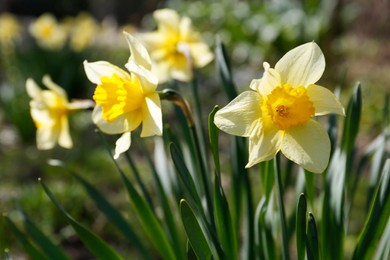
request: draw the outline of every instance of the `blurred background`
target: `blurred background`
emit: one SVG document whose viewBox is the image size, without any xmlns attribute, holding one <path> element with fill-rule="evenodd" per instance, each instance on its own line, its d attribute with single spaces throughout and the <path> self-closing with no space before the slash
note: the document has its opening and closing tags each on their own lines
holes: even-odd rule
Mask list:
<svg viewBox="0 0 390 260">
<path fill-rule="evenodd" d="M 37 177 L 42 177 L 71 215 L 92 229 L 125 255 L 132 256 L 132 251 L 107 224 L 106 219 L 98 214 L 94 204 L 87 199 L 84 191 L 63 168 L 57 166 L 63 164 L 94 182 L 110 201 L 128 215 L 126 195 L 113 166 L 105 151 L 90 119 L 90 111 L 74 114 L 71 119 L 71 132 L 75 148 L 68 150 L 57 148 L 47 151 L 37 151 L 35 144 L 35 129 L 29 113 L 29 98 L 25 90 L 26 78 L 32 78 L 41 86 L 42 75 L 49 74 L 56 83 L 65 88 L 70 99 L 91 99 L 95 87 L 86 78 L 82 64 L 84 60 L 93 61 L 104 60 L 123 67 L 129 56 L 128 48 L 122 34 L 123 30 L 133 33 L 154 30 L 156 26 L 152 16 L 154 10 L 167 7 L 191 18 L 194 26 L 201 33 L 204 40 L 213 48 L 218 37 L 225 45 L 232 60 L 234 79 L 240 92 L 247 89 L 251 80 L 262 76 L 262 65 L 265 60 L 272 65 L 287 51 L 304 42 L 316 41 L 324 52 L 327 63 L 325 73 L 319 84 L 338 91 L 343 106 L 357 81 L 361 81 L 364 100 L 362 123 L 358 146 L 363 147 L 380 131 L 384 98 L 390 89 L 390 0 L 265 0 L 261 1 L 239 0 L 205 0 L 201 1 L 171 0 L 162 1 L 154 0 L 0 0 L 0 213 L 14 214 L 18 207 L 23 208 L 40 227 L 72 255 L 76 259 L 87 259 L 91 257 L 74 233 L 43 193 L 37 181 Z M 206 116 L 215 104 L 227 104 L 213 63 L 199 71 L 200 79 L 199 93 L 204 93 L 204 113 Z M 18 244 L 0 220 L 0 252 L 9 247 L 14 256 L 25 257 Z M 53 31 L 59 34 L 50 39 L 37 33 L 33 25 L 45 16 Z M 150 141 L 151 153 L 154 144 Z M 137 155 L 137 149 L 131 151 Z"/>
</svg>

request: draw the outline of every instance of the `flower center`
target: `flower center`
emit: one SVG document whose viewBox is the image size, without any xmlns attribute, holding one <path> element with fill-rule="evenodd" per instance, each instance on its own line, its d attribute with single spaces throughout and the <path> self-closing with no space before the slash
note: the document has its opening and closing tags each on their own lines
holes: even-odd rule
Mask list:
<svg viewBox="0 0 390 260">
<path fill-rule="evenodd" d="M 145 98 L 142 87 L 141 86 L 137 79 L 133 78 L 131 81 L 127 81 L 121 78 L 118 75 L 114 74 L 110 77 L 105 76 L 101 77 L 101 84 L 97 86 L 94 93 L 93 98 L 97 104 L 102 106 L 102 112 L 103 110 L 102 118 L 107 121 L 110 122 L 114 121 L 115 119 L 124 114 L 130 112 L 140 109 Z"/>
<path fill-rule="evenodd" d="M 292 126 L 301 125 L 305 123 L 314 115 L 315 111 L 312 101 L 308 97 L 306 88 L 302 86 L 297 87 L 293 88 L 290 84 L 285 84 L 276 88 L 266 97 L 266 101 L 263 106 L 262 110 L 269 115 L 273 123 L 277 125 L 281 130 L 286 130 Z"/>
</svg>

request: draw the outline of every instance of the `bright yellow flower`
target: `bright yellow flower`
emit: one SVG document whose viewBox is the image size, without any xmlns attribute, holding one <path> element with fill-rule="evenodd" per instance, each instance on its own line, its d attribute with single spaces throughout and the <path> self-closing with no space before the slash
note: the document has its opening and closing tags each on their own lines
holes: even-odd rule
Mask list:
<svg viewBox="0 0 390 260">
<path fill-rule="evenodd" d="M 92 117 L 94 122 L 102 132 L 109 134 L 122 134 L 120 138 L 117 140 L 114 158 L 118 158 L 120 154 L 128 150 L 131 143 L 131 131 L 135 130 L 142 122 L 142 128 L 141 137 L 146 137 L 156 135 L 162 135 L 162 117 L 160 99 L 156 90 L 158 82 L 157 78 L 151 72 L 151 63 L 149 55 L 143 45 L 129 34 L 125 33 L 126 38 L 131 52 L 130 58 L 125 66 L 130 73 L 127 72 L 115 66 L 108 62 L 101 61 L 90 63 L 85 61 L 84 66 L 87 77 L 93 83 L 97 85 L 93 98 L 96 104 Z"/>
<path fill-rule="evenodd" d="M 273 70 L 268 63 L 264 63 L 265 71 L 262 78 L 253 80 L 250 86 L 253 91 L 245 91 L 216 113 L 214 122 L 222 130 L 230 134 L 249 138 L 249 161 L 246 167 L 250 167 L 262 161 L 270 160 L 280 151 L 289 159 L 300 165 L 308 171 L 322 173 L 328 164 L 330 153 L 330 142 L 326 130 L 312 117 L 333 113 L 344 115 L 344 109 L 332 92 L 325 88 L 315 84 L 323 74 L 325 67 L 325 59 L 320 49 L 316 43 L 312 42 L 297 47 L 285 54 L 277 63 Z"/>
<path fill-rule="evenodd" d="M 156 72 L 160 82 L 164 82 L 171 78 L 185 82 L 190 81 L 193 77 L 192 68 L 200 68 L 205 66 L 212 61 L 214 57 L 208 46 L 201 40 L 200 34 L 193 29 L 191 20 L 187 17 L 180 18 L 176 11 L 168 9 L 162 9 L 154 12 L 153 14 L 158 26 L 157 31 L 140 34 L 140 38 L 144 43 L 156 65 Z"/>
<path fill-rule="evenodd" d="M 44 48 L 53 49 L 58 49 L 62 48 L 65 44 L 67 39 L 67 34 L 65 28 L 59 24 L 58 24 L 56 19 L 53 15 L 49 14 L 43 14 L 38 18 L 30 25 L 29 30 L 31 34 L 37 41 L 40 46 Z"/>
<path fill-rule="evenodd" d="M 49 76 L 43 76 L 43 83 L 49 90 L 41 90 L 33 79 L 27 79 L 26 84 L 26 89 L 28 94 L 32 99 L 30 102 L 30 112 L 37 129 L 36 141 L 38 149 L 45 150 L 53 148 L 57 142 L 61 146 L 65 148 L 71 148 L 73 145 L 69 132 L 68 117 L 69 112 L 74 110 L 90 108 L 95 104 L 90 100 L 80 100 L 69 103 L 67 97 L 66 92 L 59 86 L 53 82 Z"/>
<path fill-rule="evenodd" d="M 20 37 L 21 29 L 21 27 L 19 21 L 13 15 L 8 13 L 3 13 L 5 14 L 0 15 L 0 42 L 3 43 L 8 43 Z"/>
</svg>

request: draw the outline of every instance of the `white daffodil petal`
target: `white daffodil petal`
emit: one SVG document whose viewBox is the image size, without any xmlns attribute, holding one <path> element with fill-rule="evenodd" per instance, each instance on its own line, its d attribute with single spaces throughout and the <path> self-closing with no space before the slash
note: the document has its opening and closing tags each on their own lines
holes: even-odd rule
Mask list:
<svg viewBox="0 0 390 260">
<path fill-rule="evenodd" d="M 155 19 L 158 26 L 158 30 L 167 31 L 177 31 L 179 30 L 179 26 L 180 18 L 177 12 L 173 10 L 169 9 L 158 9 L 160 10 L 156 10 L 153 14 L 154 19 Z"/>
<path fill-rule="evenodd" d="M 40 150 L 47 150 L 51 149 L 55 146 L 58 139 L 59 133 L 59 129 L 57 128 L 41 127 L 37 129 L 36 137 L 37 147 Z"/>
<path fill-rule="evenodd" d="M 41 90 L 34 80 L 30 78 L 29 77 L 26 81 L 26 89 L 29 96 L 33 99 L 41 99 Z"/>
<path fill-rule="evenodd" d="M 258 91 L 259 85 L 260 87 L 261 79 L 253 79 L 250 84 L 249 88 L 255 91 Z"/>
<path fill-rule="evenodd" d="M 127 151 L 130 147 L 131 143 L 131 132 L 126 132 L 121 135 L 121 136 L 116 142 L 115 152 L 114 157 L 114 159 L 118 159 L 120 154 Z"/>
<path fill-rule="evenodd" d="M 279 74 L 275 69 L 269 68 L 269 64 L 265 62 L 264 65 L 264 70 L 265 70 L 260 82 L 259 82 L 257 91 L 263 96 L 267 96 L 268 95 L 277 87 L 282 85 L 281 83 L 281 79 Z"/>
<path fill-rule="evenodd" d="M 69 132 L 69 125 L 68 120 L 66 116 L 65 116 L 60 119 L 61 120 L 60 125 L 61 123 L 60 131 L 59 135 L 58 140 L 59 145 L 65 148 L 67 148 L 69 149 L 73 147 L 73 143 Z"/>
<path fill-rule="evenodd" d="M 162 116 L 160 100 L 158 94 L 154 94 L 147 97 L 146 98 L 146 108 L 143 109 L 143 114 L 144 120 L 143 118 L 141 137 L 145 137 L 155 135 L 162 135 Z"/>
<path fill-rule="evenodd" d="M 73 100 L 72 102 L 67 105 L 68 110 L 73 110 L 86 109 L 91 108 L 95 106 L 95 103 L 91 100 Z"/>
<path fill-rule="evenodd" d="M 313 84 L 319 80 L 323 73 L 325 68 L 325 59 L 323 54 L 321 50 L 318 45 L 314 42 L 310 42 L 299 46 L 293 49 L 287 53 L 279 60 L 275 66 L 275 70 L 279 73 L 281 78 L 282 84 L 289 84 L 294 87 L 299 86 L 307 86 Z"/>
<path fill-rule="evenodd" d="M 144 67 L 145 69 L 150 70 L 151 68 L 151 61 L 148 53 L 144 46 L 136 39 L 133 36 L 126 32 L 124 32 L 125 37 L 129 46 L 131 54 L 128 61 L 133 60 L 137 64 Z"/>
<path fill-rule="evenodd" d="M 157 87 L 158 83 L 158 79 L 152 72 L 141 67 L 136 64 L 133 60 L 129 60 L 129 61 L 125 66 L 129 71 L 137 76 L 140 82 L 145 94 L 149 93 L 154 92 Z"/>
<path fill-rule="evenodd" d="M 126 124 L 125 119 L 126 121 L 126 115 L 122 115 L 112 122 L 105 121 L 102 117 L 102 107 L 98 105 L 96 105 L 92 113 L 92 119 L 94 123 L 95 124 L 96 124 L 101 131 L 107 134 L 117 134 L 122 133 L 127 130 Z"/>
<path fill-rule="evenodd" d="M 193 61 L 193 63 L 194 67 L 198 68 L 202 68 L 208 64 L 214 59 L 214 55 L 206 44 L 202 42 L 198 42 L 188 45 L 190 46 L 191 54 Z"/>
<path fill-rule="evenodd" d="M 270 128 L 264 129 L 263 125 L 261 124 L 259 119 L 259 121 L 256 125 L 253 130 L 254 134 L 249 137 L 249 157 L 247 165 L 244 167 L 248 168 L 260 162 L 269 160 L 273 158 L 277 153 L 280 149 L 283 137 L 283 133 L 276 128 Z"/>
<path fill-rule="evenodd" d="M 311 84 L 313 85 L 309 85 L 307 89 L 307 93 L 310 99 L 313 103 L 315 110 L 315 114 L 316 116 L 323 115 L 331 113 L 333 113 L 341 115 L 345 115 L 345 112 L 343 107 L 334 94 L 329 90 L 323 87 L 317 85 Z"/>
<path fill-rule="evenodd" d="M 322 173 L 328 165 L 330 153 L 330 141 L 327 133 L 319 123 L 313 120 L 310 120 L 302 126 L 291 127 L 285 133 L 282 144 L 281 150 L 284 155 L 289 159 L 300 165 L 307 170 L 314 173 Z"/>
<path fill-rule="evenodd" d="M 261 117 L 261 98 L 259 94 L 253 91 L 245 91 L 234 99 L 228 105 L 216 112 L 214 119 L 214 122 L 218 128 L 225 132 L 233 135 L 242 136 L 246 137 L 250 135 L 253 127 L 253 123 Z"/>
<path fill-rule="evenodd" d="M 49 75 L 44 75 L 44 76 L 42 80 L 43 84 L 49 89 L 53 91 L 59 95 L 64 99 L 67 99 L 67 95 L 65 91 L 65 90 L 55 83 L 54 83 Z"/>
<path fill-rule="evenodd" d="M 89 80 L 93 83 L 99 85 L 101 84 L 101 77 L 106 76 L 106 77 L 110 77 L 114 74 L 118 75 L 121 78 L 125 80 L 130 80 L 131 78 L 129 74 L 125 71 L 114 65 L 108 62 L 104 61 L 91 62 L 84 61 L 84 66 L 85 72 Z"/>
</svg>

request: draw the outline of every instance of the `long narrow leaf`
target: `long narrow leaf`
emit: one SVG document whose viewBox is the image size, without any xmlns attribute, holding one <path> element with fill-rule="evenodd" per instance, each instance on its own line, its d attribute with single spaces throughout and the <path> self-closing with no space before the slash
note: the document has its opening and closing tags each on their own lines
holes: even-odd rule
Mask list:
<svg viewBox="0 0 390 260">
<path fill-rule="evenodd" d="M 305 259 L 305 250 L 306 234 L 307 212 L 307 208 L 306 199 L 304 194 L 301 194 L 298 202 L 296 214 L 296 234 L 297 254 L 298 258 L 296 259 L 301 260 Z"/>
<path fill-rule="evenodd" d="M 307 243 L 306 247 L 307 251 L 307 256 L 308 260 L 319 260 L 319 251 L 318 236 L 316 224 L 315 219 L 312 213 L 309 213 L 308 219 L 307 238 Z"/>
<path fill-rule="evenodd" d="M 180 205 L 181 216 L 184 227 L 190 243 L 195 253 L 199 259 L 211 259 L 212 254 L 210 247 L 206 238 L 190 206 L 185 200 L 181 200 Z"/>
<path fill-rule="evenodd" d="M 353 255 L 353 259 L 370 259 L 375 251 L 376 245 L 380 237 L 384 231 L 388 222 L 390 221 L 389 217 L 390 215 L 390 159 L 387 159 L 383 170 L 381 179 L 376 191 L 374 199 L 371 205 L 370 211 L 368 217 L 365 222 L 363 229 L 359 236 L 358 242 Z"/>
<path fill-rule="evenodd" d="M 32 222 L 26 214 L 22 210 L 23 221 L 25 229 L 32 239 L 42 250 L 50 259 L 54 259 L 63 260 L 69 259 L 69 257 L 56 245 Z"/>
<path fill-rule="evenodd" d="M 31 244 L 26 235 L 22 233 L 19 229 L 9 217 L 5 216 L 4 216 L 6 224 L 10 228 L 12 232 L 16 237 L 18 241 L 19 241 L 23 248 L 30 257 L 34 260 L 49 259 L 48 257 L 47 257 L 39 250 L 32 244 Z"/>
<path fill-rule="evenodd" d="M 87 192 L 89 196 L 95 203 L 101 212 L 103 212 L 110 221 L 110 223 L 117 227 L 118 229 L 131 244 L 135 246 L 142 255 L 144 259 L 152 259 L 149 253 L 144 246 L 141 241 L 142 241 L 135 232 L 131 226 L 124 218 L 119 211 L 110 204 L 103 195 L 88 182 L 78 174 L 73 174 Z"/>
<path fill-rule="evenodd" d="M 122 257 L 115 252 L 112 248 L 101 239 L 97 236 L 85 228 L 80 224 L 72 217 L 69 214 L 58 202 L 53 195 L 46 185 L 39 179 L 42 186 L 46 194 L 57 208 L 58 208 L 67 221 L 74 229 L 81 240 L 86 246 L 90 251 L 92 253 L 98 258 L 103 259 L 122 259 Z"/>
</svg>

